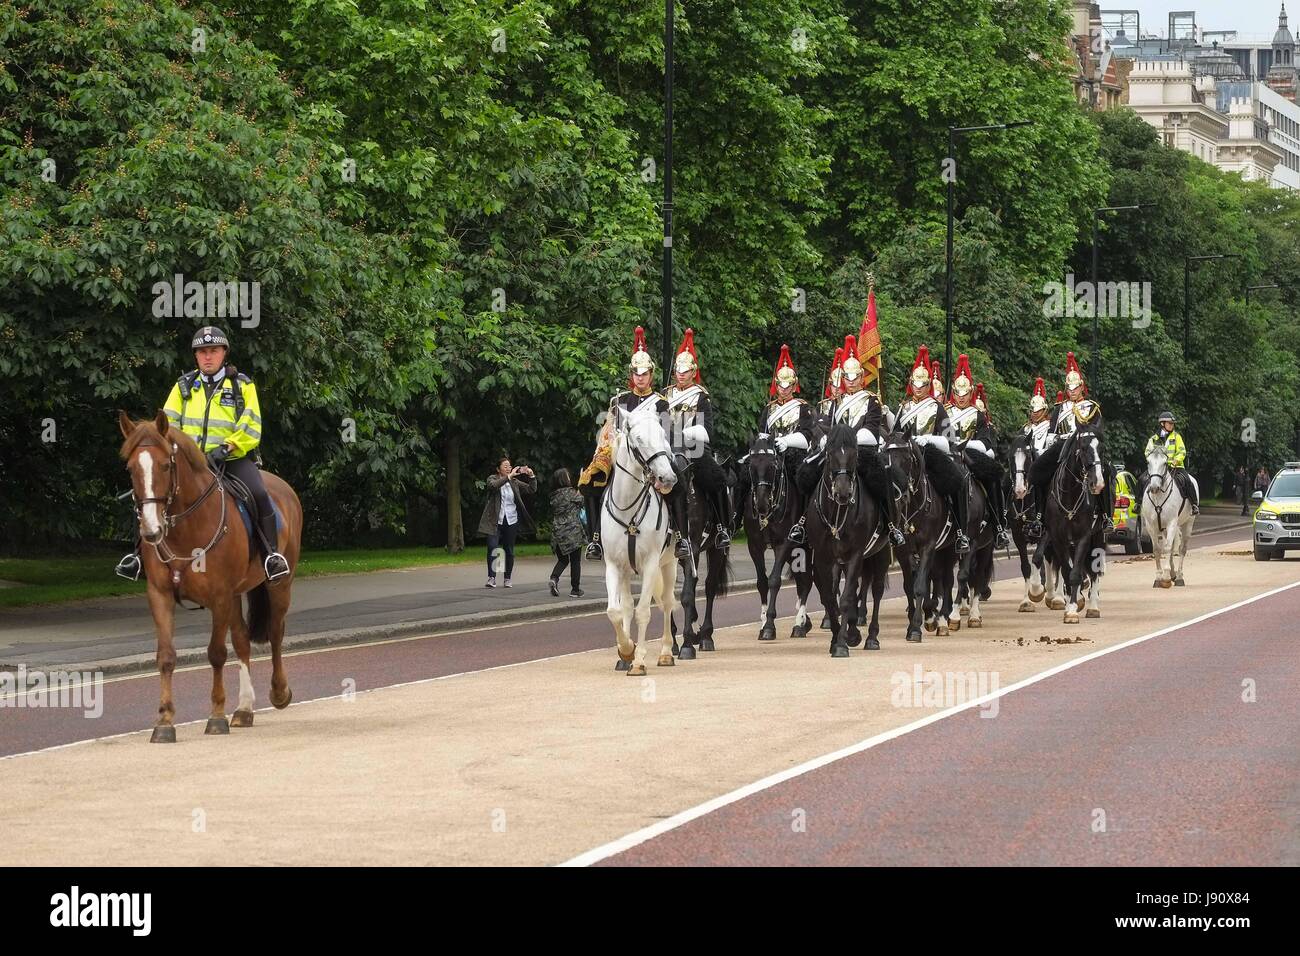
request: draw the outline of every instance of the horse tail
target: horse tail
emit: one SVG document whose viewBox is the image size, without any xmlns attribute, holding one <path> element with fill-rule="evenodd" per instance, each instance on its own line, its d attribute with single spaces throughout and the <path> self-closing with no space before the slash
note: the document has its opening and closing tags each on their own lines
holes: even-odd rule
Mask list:
<svg viewBox="0 0 1300 956">
<path fill-rule="evenodd" d="M 248 619 L 248 629 L 252 643 L 259 644 L 269 643 L 270 637 L 270 598 L 267 584 L 264 582 L 247 593 Z"/>
<path fill-rule="evenodd" d="M 727 597 L 732 581 L 732 568 L 729 549 L 720 552 L 716 550 L 709 552 L 710 571 L 712 571 L 715 561 L 719 562 L 719 566 L 716 579 L 715 597 Z"/>
</svg>

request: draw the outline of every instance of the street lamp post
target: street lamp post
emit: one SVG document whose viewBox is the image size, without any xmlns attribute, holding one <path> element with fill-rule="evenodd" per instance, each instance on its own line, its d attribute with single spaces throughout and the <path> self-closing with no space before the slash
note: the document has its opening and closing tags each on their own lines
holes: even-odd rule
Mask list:
<svg viewBox="0 0 1300 956">
<path fill-rule="evenodd" d="M 674 0 L 665 0 L 664 55 L 665 99 L 665 132 L 663 222 L 662 319 L 662 352 L 665 375 L 671 375 L 672 355 L 672 221 L 673 203 L 672 199 L 673 65 Z"/>
<path fill-rule="evenodd" d="M 1190 279 L 1192 264 L 1194 262 L 1240 258 L 1240 254 L 1214 254 L 1199 256 L 1185 256 L 1185 264 L 1183 342 L 1184 361 L 1190 360 Z"/>
<path fill-rule="evenodd" d="M 1249 307 L 1251 291 L 1254 291 L 1279 288 L 1278 284 L 1260 284 L 1262 285 L 1247 286 L 1245 289 L 1245 305 Z"/>
<path fill-rule="evenodd" d="M 955 162 L 956 135 L 973 132 L 1003 130 L 1033 125 L 1033 121 L 1020 120 L 1006 123 L 963 127 L 948 126 L 948 161 L 955 165 L 945 171 L 947 224 L 946 233 L 945 308 L 946 316 L 946 329 L 945 374 L 951 374 L 953 343 L 953 292 L 954 185 L 956 177 Z"/>
<path fill-rule="evenodd" d="M 1109 212 L 1138 210 L 1154 204 L 1148 203 L 1140 203 L 1133 205 L 1102 207 L 1093 209 L 1091 263 L 1091 276 L 1093 299 L 1093 328 L 1091 365 L 1089 379 L 1093 384 L 1093 388 L 1097 388 L 1099 364 L 1099 296 L 1098 292 L 1099 272 L 1098 261 L 1099 225 L 1102 214 Z"/>
</svg>

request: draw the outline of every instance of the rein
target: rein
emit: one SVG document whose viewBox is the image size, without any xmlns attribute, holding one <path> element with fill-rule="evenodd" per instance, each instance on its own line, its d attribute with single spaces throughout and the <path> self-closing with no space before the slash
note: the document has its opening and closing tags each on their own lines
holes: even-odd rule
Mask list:
<svg viewBox="0 0 1300 956">
<path fill-rule="evenodd" d="M 751 494 L 749 503 L 750 511 L 759 524 L 760 530 L 766 530 L 774 515 L 783 515 L 785 511 L 788 477 L 782 456 L 776 450 L 766 447 L 756 451 L 751 450 L 750 455 L 758 454 L 762 455 L 771 454 L 776 458 L 777 481 L 773 482 L 763 481 L 756 481 L 751 484 L 754 489 L 765 487 L 773 490 L 769 498 L 769 507 L 763 512 L 759 513 L 756 495 Z"/>
<path fill-rule="evenodd" d="M 668 457 L 668 451 L 659 450 L 646 459 L 634 444 L 627 449 L 642 469 L 639 476 L 620 463 L 616 455 L 614 466 L 640 484 L 640 488 L 630 502 L 625 505 L 618 505 L 614 500 L 614 486 L 612 482 L 605 495 L 605 510 L 616 523 L 624 529 L 627 542 L 629 564 L 634 574 L 640 574 L 636 558 L 636 541 L 640 528 L 648 514 L 652 499 L 657 502 L 655 522 L 655 531 L 661 530 L 664 513 L 664 505 L 653 492 L 653 480 L 649 467 L 659 456 Z M 620 432 L 620 451 L 629 446 L 627 430 Z M 625 522 L 620 515 L 629 513 L 631 517 Z M 667 536 L 663 547 L 667 547 Z"/>
<path fill-rule="evenodd" d="M 1070 460 L 1065 460 L 1065 455 L 1053 477 L 1052 492 L 1058 504 L 1066 513 L 1067 520 L 1072 521 L 1075 515 L 1081 510 L 1084 503 L 1091 500 L 1092 495 L 1087 480 L 1087 463 L 1082 461 L 1080 472 L 1074 473 L 1070 466 L 1072 460 L 1083 457 L 1081 442 L 1076 431 L 1074 438 L 1074 446 L 1070 451 Z M 1073 506 L 1066 506 L 1062 496 L 1063 476 L 1067 474 L 1080 483 L 1079 494 Z"/>
<path fill-rule="evenodd" d="M 832 538 L 838 540 L 851 512 L 857 503 L 859 478 L 854 470 L 846 469 L 829 470 L 829 451 L 827 457 L 827 467 L 823 469 L 823 473 L 819 488 L 819 492 L 813 501 L 819 516 L 830 532 Z M 853 483 L 849 501 L 843 504 L 835 497 L 832 486 L 834 479 L 842 475 L 851 475 Z M 822 503 L 823 493 L 828 494 L 835 506 L 835 521 L 828 520 Z"/>
</svg>

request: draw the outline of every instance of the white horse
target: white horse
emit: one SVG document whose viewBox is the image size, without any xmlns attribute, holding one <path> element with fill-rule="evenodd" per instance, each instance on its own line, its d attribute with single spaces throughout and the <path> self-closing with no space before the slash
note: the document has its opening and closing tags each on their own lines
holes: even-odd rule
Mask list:
<svg viewBox="0 0 1300 956">
<path fill-rule="evenodd" d="M 1147 459 L 1149 478 L 1141 508 L 1141 532 L 1152 540 L 1157 573 L 1152 587 L 1167 588 L 1185 585 L 1182 570 L 1195 519 L 1188 501 L 1182 494 L 1169 469 L 1166 450 L 1163 445 L 1155 445 Z M 1189 475 L 1195 486 L 1195 478 Z"/>
<path fill-rule="evenodd" d="M 674 591 L 677 565 L 671 544 L 667 504 L 659 490 L 669 491 L 677 481 L 672 465 L 670 445 L 656 414 L 651 410 L 629 413 L 620 410 L 613 429 L 613 474 L 605 493 L 601 519 L 608 601 L 607 614 L 615 630 L 621 670 L 625 668 L 629 676 L 645 676 L 646 636 L 654 600 L 664 612 L 664 628 L 658 660 L 659 666 L 672 666 L 675 662 L 671 652 L 669 622 L 675 603 Z M 640 594 L 634 606 L 631 587 L 633 577 L 639 575 L 641 580 Z"/>
</svg>

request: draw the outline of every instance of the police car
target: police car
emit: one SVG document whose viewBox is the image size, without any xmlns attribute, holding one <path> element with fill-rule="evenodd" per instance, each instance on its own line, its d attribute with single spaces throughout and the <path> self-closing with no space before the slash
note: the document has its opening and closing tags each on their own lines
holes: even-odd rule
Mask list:
<svg viewBox="0 0 1300 956">
<path fill-rule="evenodd" d="M 1287 550 L 1300 550 L 1300 461 L 1289 461 L 1275 475 L 1266 493 L 1255 500 L 1258 506 L 1253 520 L 1254 559 L 1264 562 L 1273 558 L 1283 558 Z"/>
</svg>

